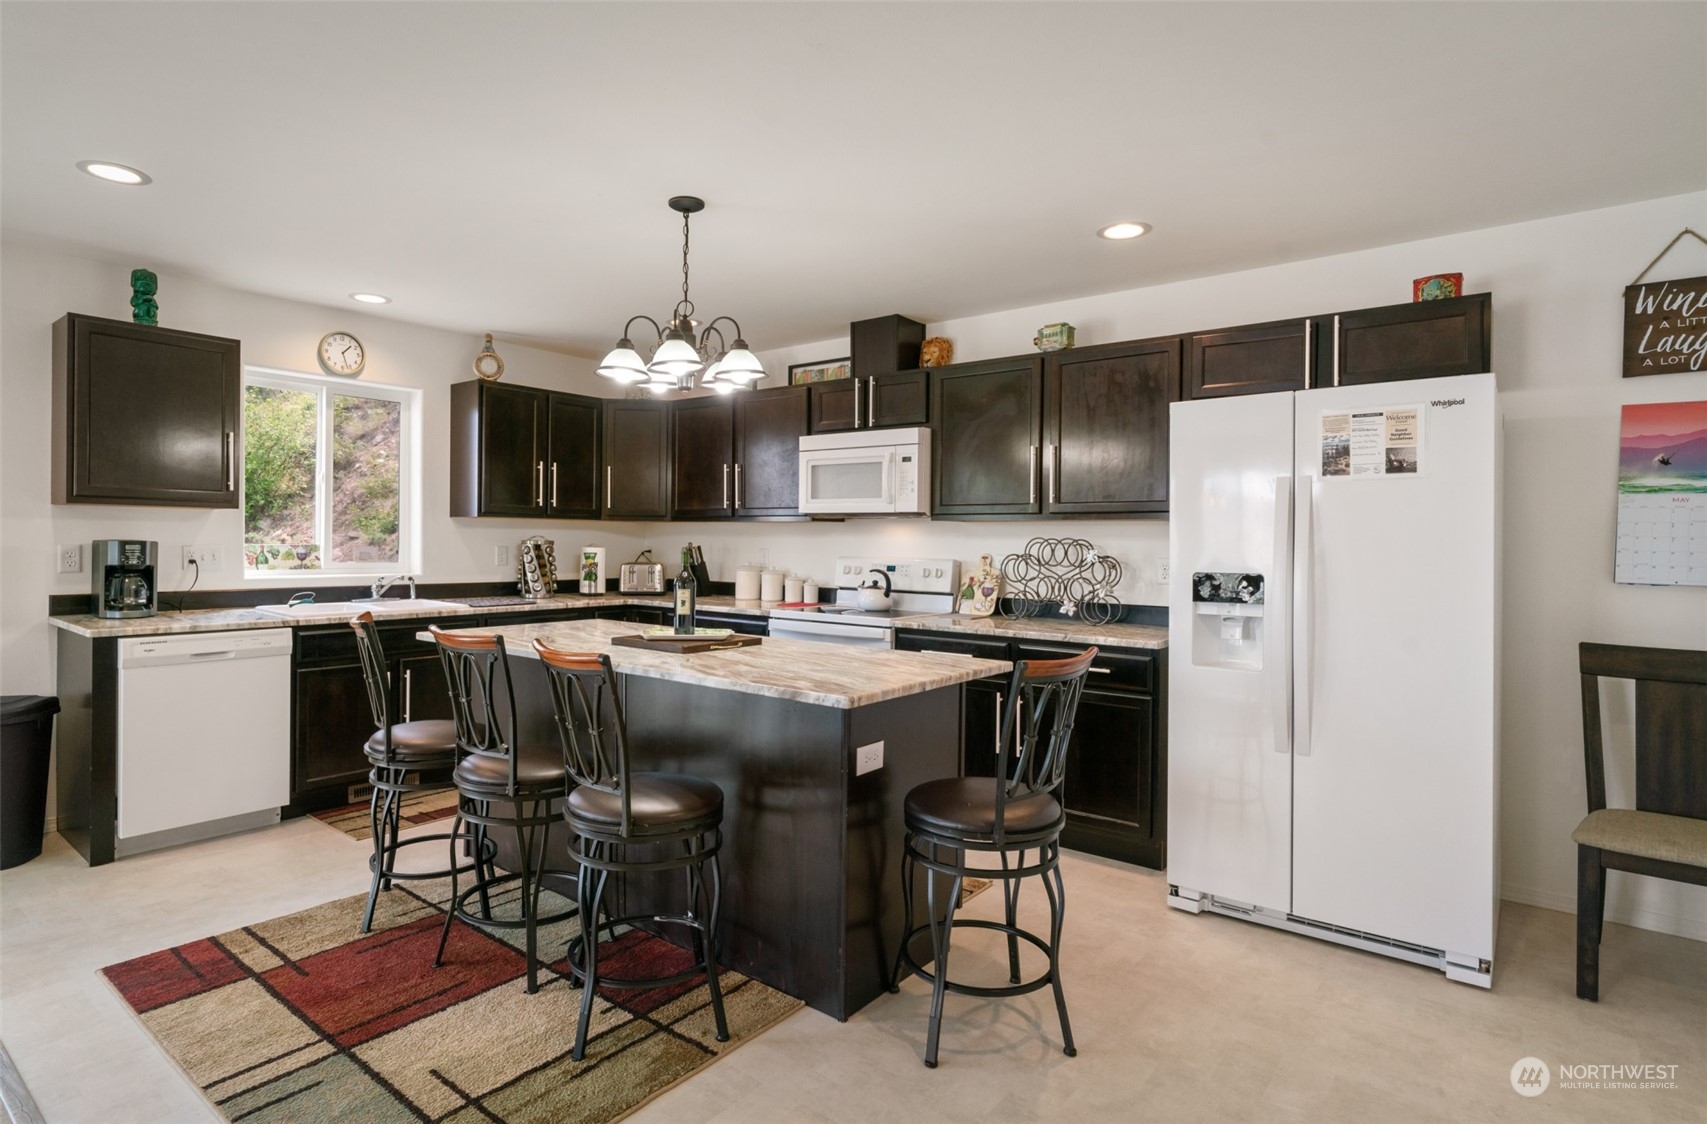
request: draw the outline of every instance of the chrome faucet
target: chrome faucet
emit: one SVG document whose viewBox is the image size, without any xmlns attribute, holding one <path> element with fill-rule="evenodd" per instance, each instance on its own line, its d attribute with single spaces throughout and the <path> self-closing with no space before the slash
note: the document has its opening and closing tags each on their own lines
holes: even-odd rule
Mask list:
<svg viewBox="0 0 1707 1124">
<path fill-rule="evenodd" d="M 416 599 L 416 579 L 411 575 L 396 575 L 394 576 L 384 576 L 377 579 L 371 585 L 371 600 L 380 600 L 393 585 L 401 582 L 407 584 L 409 589 L 409 599 Z"/>
</svg>

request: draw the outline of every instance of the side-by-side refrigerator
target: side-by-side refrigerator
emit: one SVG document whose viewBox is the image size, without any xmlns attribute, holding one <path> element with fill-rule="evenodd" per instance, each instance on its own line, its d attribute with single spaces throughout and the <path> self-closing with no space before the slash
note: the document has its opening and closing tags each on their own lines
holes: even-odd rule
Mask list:
<svg viewBox="0 0 1707 1124">
<path fill-rule="evenodd" d="M 1440 968 L 1453 980 L 1491 986 L 1497 904 L 1500 425 L 1493 374 L 1179 402 L 1171 406 L 1171 550 L 1168 815 L 1169 904 L 1188 911 L 1220 913 Z"/>
</svg>

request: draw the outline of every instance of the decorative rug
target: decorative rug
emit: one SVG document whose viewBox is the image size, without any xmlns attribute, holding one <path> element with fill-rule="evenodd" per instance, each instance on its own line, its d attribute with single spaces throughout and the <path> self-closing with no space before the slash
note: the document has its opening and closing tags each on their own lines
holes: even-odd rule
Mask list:
<svg viewBox="0 0 1707 1124">
<path fill-rule="evenodd" d="M 963 906 L 978 894 L 989 888 L 992 881 L 969 877 L 963 879 L 960 892 L 959 905 Z"/>
<path fill-rule="evenodd" d="M 455 790 L 438 790 L 405 794 L 401 805 L 400 812 L 403 829 L 453 817 L 457 809 L 458 798 Z M 313 813 L 314 818 L 358 841 L 366 841 L 372 838 L 369 802 L 363 801 Z"/>
<path fill-rule="evenodd" d="M 801 1002 L 730 970 L 719 972 L 731 1041 L 717 1043 L 705 982 L 646 990 L 600 989 L 584 1062 L 569 1060 L 582 992 L 570 986 L 563 951 L 577 924 L 572 919 L 539 929 L 539 948 L 555 961 L 541 965 L 539 992 L 527 995 L 521 930 L 492 933 L 460 923 L 454 925 L 442 968 L 431 967 L 448 896 L 448 881 L 421 882 L 381 894 L 371 934 L 357 933 L 366 895 L 358 895 L 104 968 L 101 972 L 179 1067 L 228 1120 L 250 1122 L 600 1122 L 618 1119 L 801 1007 Z M 691 954 L 661 939 L 631 928 L 601 947 L 601 963 L 620 976 L 669 975 L 691 965 Z M 514 916 L 517 895 L 493 896 L 495 913 Z M 558 912 L 568 903 L 547 891 L 541 895 L 541 913 Z"/>
</svg>

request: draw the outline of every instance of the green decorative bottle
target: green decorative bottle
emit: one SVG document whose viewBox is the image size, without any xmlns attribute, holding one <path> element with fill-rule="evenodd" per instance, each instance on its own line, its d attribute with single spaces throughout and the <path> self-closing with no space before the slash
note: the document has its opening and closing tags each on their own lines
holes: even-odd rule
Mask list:
<svg viewBox="0 0 1707 1124">
<path fill-rule="evenodd" d="M 674 630 L 677 635 L 692 636 L 696 630 L 696 582 L 691 569 L 691 557 L 689 551 L 684 549 L 682 553 L 682 567 L 675 580 L 675 608 Z"/>
</svg>

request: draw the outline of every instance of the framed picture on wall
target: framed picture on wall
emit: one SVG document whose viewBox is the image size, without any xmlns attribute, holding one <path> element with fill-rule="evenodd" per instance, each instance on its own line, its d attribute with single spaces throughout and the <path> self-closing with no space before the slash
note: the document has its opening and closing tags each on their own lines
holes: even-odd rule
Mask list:
<svg viewBox="0 0 1707 1124">
<path fill-rule="evenodd" d="M 789 385 L 800 385 L 846 379 L 852 376 L 851 356 L 834 359 L 792 365 L 788 367 Z"/>
</svg>

